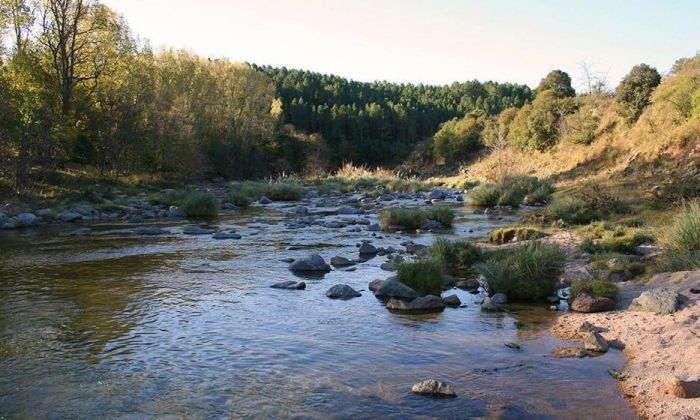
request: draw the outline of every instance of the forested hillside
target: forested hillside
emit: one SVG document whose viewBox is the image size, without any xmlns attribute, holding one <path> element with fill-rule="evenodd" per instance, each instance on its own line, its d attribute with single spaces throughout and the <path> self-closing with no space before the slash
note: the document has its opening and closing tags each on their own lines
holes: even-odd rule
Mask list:
<svg viewBox="0 0 700 420">
<path fill-rule="evenodd" d="M 431 138 L 441 123 L 468 113 L 476 115 L 494 115 L 509 107 L 520 107 L 532 99 L 532 91 L 525 85 L 472 81 L 444 86 L 397 84 L 386 82 L 361 83 L 334 76 L 305 71 L 255 66 L 261 71 L 268 75 L 275 84 L 277 94 L 282 101 L 285 121 L 308 133 L 320 133 L 327 143 L 335 166 L 344 160 L 375 165 L 397 164 L 405 159 L 411 150 L 410 146 L 421 140 Z"/>
</svg>

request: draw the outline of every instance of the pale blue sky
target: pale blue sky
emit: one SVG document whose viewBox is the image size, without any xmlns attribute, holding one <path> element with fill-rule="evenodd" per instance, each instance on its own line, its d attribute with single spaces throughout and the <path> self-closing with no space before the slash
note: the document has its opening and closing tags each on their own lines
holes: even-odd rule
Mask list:
<svg viewBox="0 0 700 420">
<path fill-rule="evenodd" d="M 286 0 L 102 0 L 124 15 L 136 35 L 149 40 L 154 47 L 185 48 L 205 56 L 331 73 L 362 81 L 383 80 L 402 82 L 441 84 L 474 79 L 519 82 L 535 86 L 550 69 L 560 68 L 570 73 L 576 86 L 581 86 L 580 63 L 585 61 L 606 75 L 613 88 L 633 65 L 644 61 L 666 72 L 678 57 L 694 55 L 700 48 L 700 0 L 653 1 L 597 0 L 482 0 Z"/>
</svg>

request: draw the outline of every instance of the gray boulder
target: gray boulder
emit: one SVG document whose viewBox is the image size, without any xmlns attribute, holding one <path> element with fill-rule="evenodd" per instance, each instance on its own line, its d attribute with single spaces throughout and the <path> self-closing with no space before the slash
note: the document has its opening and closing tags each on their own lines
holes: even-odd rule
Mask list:
<svg viewBox="0 0 700 420">
<path fill-rule="evenodd" d="M 583 342 L 585 350 L 603 353 L 608 351 L 609 346 L 608 342 L 597 332 L 593 331 L 585 334 Z"/>
<path fill-rule="evenodd" d="M 449 307 L 457 307 L 461 306 L 461 301 L 458 296 L 453 294 L 453 295 L 448 296 L 443 298 L 442 300 L 445 305 Z"/>
<path fill-rule="evenodd" d="M 443 382 L 433 379 L 429 379 L 418 383 L 412 386 L 411 391 L 416 394 L 429 396 L 434 397 L 447 397 L 449 398 L 456 397 L 456 394 L 451 387 L 447 384 Z"/>
<path fill-rule="evenodd" d="M 385 300 L 392 299 L 408 300 L 409 301 L 418 297 L 418 292 L 395 279 L 387 279 L 378 287 L 374 293 L 377 298 Z"/>
<path fill-rule="evenodd" d="M 300 259 L 296 260 L 290 264 L 289 269 L 296 272 L 328 272 L 332 269 L 330 267 L 321 256 L 317 254 L 314 254 L 307 257 Z"/>
<path fill-rule="evenodd" d="M 368 226 L 368 231 L 373 232 L 377 232 L 381 230 L 381 228 L 379 224 L 377 223 L 373 223 Z"/>
<path fill-rule="evenodd" d="M 373 280 L 369 283 L 368 287 L 370 291 L 375 292 L 378 290 L 385 281 L 386 280 L 376 279 L 374 280 Z"/>
<path fill-rule="evenodd" d="M 364 241 L 360 247 L 359 250 L 359 254 L 362 256 L 368 256 L 375 255 L 378 253 L 378 249 L 370 243 L 366 241 Z"/>
<path fill-rule="evenodd" d="M 274 284 L 269 287 L 279 289 L 296 290 L 301 290 L 306 288 L 306 282 L 284 281 L 286 282 L 282 282 Z"/>
<path fill-rule="evenodd" d="M 79 213 L 75 211 L 71 210 L 66 212 L 61 213 L 58 217 L 61 221 L 66 222 L 73 222 L 82 219 L 82 214 Z"/>
<path fill-rule="evenodd" d="M 616 303 L 612 299 L 605 297 L 600 297 L 587 293 L 580 293 L 574 300 L 571 305 L 571 309 L 576 312 L 587 313 L 605 312 L 615 309 Z"/>
<path fill-rule="evenodd" d="M 92 230 L 89 228 L 81 228 L 76 230 L 69 233 L 70 236 L 78 237 L 82 237 L 89 236 L 92 234 Z"/>
<path fill-rule="evenodd" d="M 38 225 L 40 223 L 40 219 L 35 215 L 31 213 L 21 213 L 14 218 L 17 227 L 29 227 Z"/>
<path fill-rule="evenodd" d="M 359 292 L 355 290 L 351 287 L 345 284 L 338 284 L 333 286 L 326 292 L 326 296 L 332 299 L 339 299 L 346 300 L 362 296 Z"/>
<path fill-rule="evenodd" d="M 679 304 L 680 294 L 665 288 L 658 288 L 643 292 L 639 297 L 633 300 L 628 309 L 633 311 L 654 312 L 654 313 L 664 315 L 673 313 L 677 311 Z"/>
<path fill-rule="evenodd" d="M 507 298 L 506 294 L 502 293 L 497 293 L 492 296 L 491 297 L 491 302 L 497 305 L 507 304 Z"/>
<path fill-rule="evenodd" d="M 272 200 L 265 196 L 262 196 L 258 201 L 259 204 L 263 205 L 267 205 L 272 203 Z"/>
<path fill-rule="evenodd" d="M 448 193 L 447 191 L 443 190 L 433 190 L 435 191 L 431 191 L 428 197 L 431 200 L 443 200 L 447 197 Z"/>
<path fill-rule="evenodd" d="M 365 210 L 357 208 L 347 206 L 343 206 L 345 207 L 342 207 L 337 210 L 337 214 L 344 215 L 360 215 L 365 214 Z"/>
<path fill-rule="evenodd" d="M 339 256 L 335 256 L 331 258 L 330 262 L 332 266 L 337 268 L 340 267 L 348 267 L 356 264 L 356 263 L 344 257 Z"/>
<path fill-rule="evenodd" d="M 213 239 L 222 240 L 237 240 L 242 238 L 241 235 L 236 233 L 232 231 L 228 232 L 219 232 L 215 233 L 212 237 Z"/>
<path fill-rule="evenodd" d="M 481 304 L 481 308 L 482 310 L 491 311 L 498 311 L 499 309 L 498 305 L 497 304 L 493 302 L 491 298 L 487 296 L 487 298 L 486 296 Z"/>
<path fill-rule="evenodd" d="M 456 283 L 456 287 L 461 289 L 468 290 L 475 290 L 479 288 L 480 286 L 479 280 L 475 278 L 472 278 L 468 279 L 462 280 Z"/>
<path fill-rule="evenodd" d="M 390 299 L 386 305 L 387 309 L 399 312 L 417 313 L 434 312 L 441 312 L 445 309 L 445 305 L 440 297 L 432 295 L 428 295 L 426 296 L 418 297 L 409 302 L 401 299 Z"/>
<path fill-rule="evenodd" d="M 421 227 L 422 230 L 431 231 L 444 229 L 444 227 L 440 222 L 430 219 L 428 219 Z"/>
<path fill-rule="evenodd" d="M 141 227 L 133 230 L 133 234 L 148 236 L 165 235 L 171 233 L 168 231 L 163 229 L 152 227 Z"/>
</svg>

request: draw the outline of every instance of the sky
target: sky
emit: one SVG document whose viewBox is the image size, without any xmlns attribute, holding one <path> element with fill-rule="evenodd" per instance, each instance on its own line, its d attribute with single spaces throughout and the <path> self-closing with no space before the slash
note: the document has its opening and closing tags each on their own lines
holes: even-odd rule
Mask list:
<svg viewBox="0 0 700 420">
<path fill-rule="evenodd" d="M 156 49 L 162 47 L 183 48 L 207 57 L 309 70 L 338 75 L 361 81 L 384 80 L 401 83 L 446 84 L 476 79 L 529 84 L 533 88 L 551 69 L 562 69 L 570 74 L 576 87 L 583 86 L 582 62 L 605 79 L 614 88 L 633 65 L 645 62 L 665 72 L 677 58 L 695 55 L 700 49 L 700 0 L 558 0 L 198 0 L 101 0 L 123 15 L 135 35 L 149 42 Z"/>
</svg>

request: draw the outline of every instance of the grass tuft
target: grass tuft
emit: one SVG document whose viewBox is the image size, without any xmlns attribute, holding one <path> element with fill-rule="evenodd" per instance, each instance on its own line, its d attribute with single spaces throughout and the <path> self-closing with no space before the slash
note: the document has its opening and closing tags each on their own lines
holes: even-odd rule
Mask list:
<svg viewBox="0 0 700 420">
<path fill-rule="evenodd" d="M 429 209 L 425 211 L 425 216 L 427 219 L 434 220 L 440 223 L 444 226 L 448 227 L 452 226 L 455 216 L 454 210 L 448 207 L 444 206 L 438 206 Z"/>
<path fill-rule="evenodd" d="M 458 240 L 452 241 L 443 237 L 438 237 L 431 247 L 431 255 L 448 269 L 452 270 L 469 268 L 474 264 L 482 259 L 482 254 L 481 250 L 465 240 Z"/>
<path fill-rule="evenodd" d="M 598 279 L 590 279 L 588 280 L 582 280 L 574 282 L 571 286 L 571 291 L 569 300 L 572 302 L 576 299 L 576 297 L 583 293 L 589 293 L 601 297 L 606 297 L 616 301 L 618 297 L 619 290 L 617 285 L 611 281 Z"/>
<path fill-rule="evenodd" d="M 417 291 L 421 295 L 434 294 L 432 295 L 440 296 L 442 289 L 442 273 L 440 264 L 436 261 L 432 259 L 425 259 L 414 261 L 400 263 L 397 268 L 397 274 L 398 280 Z"/>
<path fill-rule="evenodd" d="M 207 218 L 212 218 L 216 217 L 218 209 L 218 201 L 213 194 L 201 192 L 192 192 L 185 197 L 182 203 L 181 208 L 188 217 Z"/>
<path fill-rule="evenodd" d="M 379 216 L 380 221 L 384 230 L 387 231 L 391 230 L 394 226 L 399 226 L 412 231 L 419 229 L 426 221 L 426 215 L 422 210 L 414 208 L 390 208 L 382 211 Z"/>
</svg>

